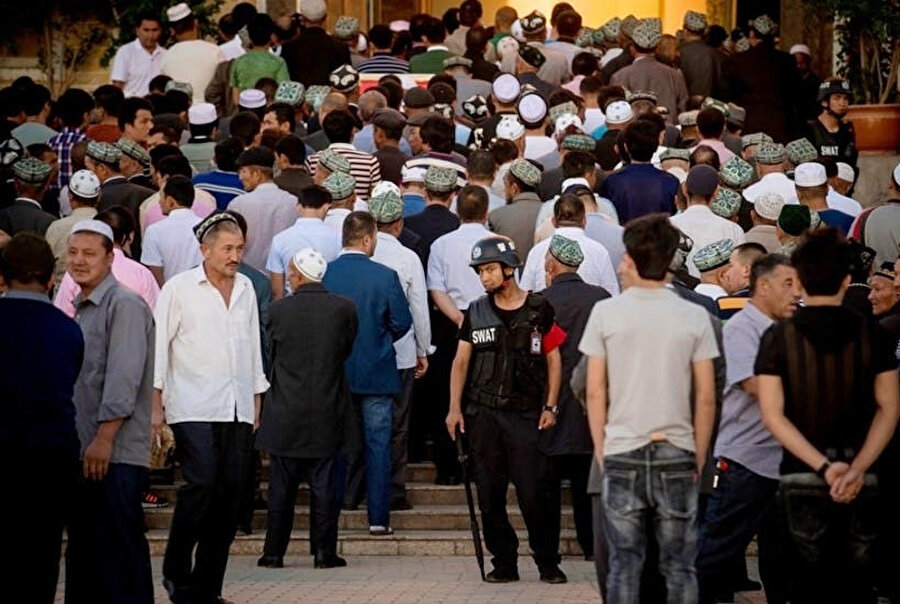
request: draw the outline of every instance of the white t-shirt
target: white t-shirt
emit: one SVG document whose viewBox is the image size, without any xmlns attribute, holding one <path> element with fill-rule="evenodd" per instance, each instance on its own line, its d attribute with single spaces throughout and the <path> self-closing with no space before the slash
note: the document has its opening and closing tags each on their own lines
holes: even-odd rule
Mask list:
<svg viewBox="0 0 900 604">
<path fill-rule="evenodd" d="M 225 59 L 223 53 L 217 45 L 201 40 L 189 40 L 180 42 L 172 46 L 166 53 L 162 61 L 161 73 L 172 77 L 175 81 L 191 83 L 193 91 L 193 103 L 201 103 L 205 101 L 205 91 L 215 72 L 217 65 Z"/>
<path fill-rule="evenodd" d="M 692 363 L 717 358 L 719 354 L 709 314 L 700 306 L 684 300 L 675 292 L 667 288 L 652 289 L 631 287 L 621 294 L 598 302 L 592 310 L 578 349 L 586 355 L 606 359 L 608 386 L 608 408 L 603 454 L 607 456 L 633 451 L 649 444 L 653 433 L 663 433 L 670 444 L 687 451 L 695 451 L 691 396 L 692 376 Z"/>
<path fill-rule="evenodd" d="M 139 40 L 135 39 L 119 48 L 113 61 L 110 77 L 111 81 L 119 81 L 124 82 L 123 90 L 125 97 L 144 96 L 149 93 L 149 84 L 152 79 L 161 73 L 161 67 L 166 50 L 158 45 L 151 54 L 141 45 Z"/>
</svg>

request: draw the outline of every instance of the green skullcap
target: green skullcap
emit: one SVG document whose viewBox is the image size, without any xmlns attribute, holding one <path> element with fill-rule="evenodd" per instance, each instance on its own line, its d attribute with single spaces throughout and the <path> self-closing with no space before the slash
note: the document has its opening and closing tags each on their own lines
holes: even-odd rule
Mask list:
<svg viewBox="0 0 900 604">
<path fill-rule="evenodd" d="M 732 240 L 728 239 L 724 239 L 708 245 L 697 251 L 693 258 L 693 261 L 697 269 L 701 272 L 707 272 L 723 266 L 728 263 L 734 247 Z"/>
<path fill-rule="evenodd" d="M 749 185 L 753 178 L 754 170 L 750 164 L 739 157 L 734 156 L 723 164 L 720 171 L 720 177 L 725 184 L 732 187 L 741 189 Z"/>
<path fill-rule="evenodd" d="M 551 255 L 564 265 L 572 267 L 579 267 L 585 258 L 578 242 L 557 234 L 551 238 L 549 249 Z"/>
</svg>

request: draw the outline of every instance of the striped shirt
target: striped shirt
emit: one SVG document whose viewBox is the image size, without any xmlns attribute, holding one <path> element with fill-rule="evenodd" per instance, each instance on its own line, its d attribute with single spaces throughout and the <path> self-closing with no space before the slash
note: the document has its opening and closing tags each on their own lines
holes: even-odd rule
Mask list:
<svg viewBox="0 0 900 604">
<path fill-rule="evenodd" d="M 74 144 L 86 140 L 86 136 L 80 128 L 63 127 L 58 134 L 54 136 L 48 141 L 48 145 L 56 152 L 58 158 L 59 170 L 57 181 L 57 185 L 60 190 L 65 189 L 68 184 L 72 172 L 71 157 L 71 149 Z"/>
<path fill-rule="evenodd" d="M 356 179 L 356 186 L 355 191 L 357 198 L 363 201 L 367 200 L 371 189 L 382 180 L 379 161 L 374 155 L 357 150 L 351 143 L 333 143 L 328 148 L 347 159 L 350 165 L 350 174 Z M 318 162 L 319 153 L 315 153 L 306 159 L 306 166 L 310 173 L 314 175 Z"/>
<path fill-rule="evenodd" d="M 404 74 L 409 73 L 409 63 L 405 60 L 391 55 L 385 52 L 376 52 L 372 57 L 360 63 L 357 70 L 361 73 L 392 74 Z"/>
<path fill-rule="evenodd" d="M 434 152 L 429 152 L 410 159 L 405 163 L 403 169 L 408 170 L 412 168 L 421 168 L 426 170 L 431 166 L 453 169 L 457 171 L 457 186 L 461 188 L 467 184 L 467 178 L 466 163 L 460 161 L 452 154 L 446 154 Z"/>
</svg>

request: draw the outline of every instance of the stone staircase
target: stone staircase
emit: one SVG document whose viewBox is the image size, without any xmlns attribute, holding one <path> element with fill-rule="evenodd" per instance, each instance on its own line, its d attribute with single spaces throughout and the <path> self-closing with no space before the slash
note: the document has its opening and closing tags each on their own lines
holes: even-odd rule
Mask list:
<svg viewBox="0 0 900 604">
<path fill-rule="evenodd" d="M 435 469 L 431 463 L 413 463 L 407 467 L 407 498 L 414 508 L 409 511 L 391 511 L 391 523 L 396 533 L 389 537 L 373 537 L 368 534 L 368 522 L 364 503 L 355 511 L 341 511 L 339 519 L 338 555 L 385 555 L 474 556 L 474 547 L 470 530 L 464 487 L 434 485 Z M 153 485 L 152 491 L 169 498 L 170 504 L 168 508 L 145 510 L 151 555 L 161 555 L 165 549 L 181 476 L 176 472 L 176 484 L 169 486 Z M 310 515 L 308 505 L 309 493 L 307 485 L 301 485 L 295 512 L 294 530 L 288 548 L 288 555 L 309 555 L 308 531 Z M 251 535 L 238 534 L 230 550 L 233 555 L 261 555 L 265 538 L 266 512 L 258 509 L 254 514 Z M 563 487 L 561 523 L 560 553 L 564 555 L 582 555 L 575 536 L 573 515 L 568 487 Z M 523 519 L 517 505 L 515 490 L 510 486 L 507 497 L 509 518 L 520 538 L 520 555 L 530 555 Z M 267 489 L 267 462 L 263 463 L 261 491 L 265 495 Z"/>
</svg>

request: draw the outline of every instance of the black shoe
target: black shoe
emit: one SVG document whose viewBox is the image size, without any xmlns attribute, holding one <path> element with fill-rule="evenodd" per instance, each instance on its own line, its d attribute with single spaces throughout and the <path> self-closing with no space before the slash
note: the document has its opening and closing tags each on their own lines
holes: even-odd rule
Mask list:
<svg viewBox="0 0 900 604">
<path fill-rule="evenodd" d="M 396 501 L 392 502 L 390 509 L 392 511 L 404 511 L 413 509 L 412 503 L 411 505 L 405 497 Z"/>
<path fill-rule="evenodd" d="M 169 504 L 169 503 L 166 497 L 147 491 L 149 492 L 144 493 L 142 500 L 142 509 L 153 509 L 166 508 Z"/>
<path fill-rule="evenodd" d="M 333 556 L 325 557 L 315 556 L 314 568 L 321 569 L 345 567 L 347 566 L 346 560 L 340 557 L 333 555 Z"/>
<path fill-rule="evenodd" d="M 345 502 L 342 506 L 342 510 L 347 511 L 355 511 L 359 508 L 358 504 L 346 503 Z"/>
<path fill-rule="evenodd" d="M 257 560 L 257 566 L 267 568 L 283 568 L 283 557 L 264 555 Z"/>
<path fill-rule="evenodd" d="M 519 581 L 519 575 L 517 569 L 507 570 L 496 568 L 488 573 L 485 578 L 485 581 L 489 583 L 507 583 Z"/>
<path fill-rule="evenodd" d="M 268 506 L 267 501 L 260 496 L 257 496 L 253 503 L 253 510 L 267 510 Z"/>
<path fill-rule="evenodd" d="M 551 584 L 560 584 L 567 583 L 567 577 L 556 564 L 552 566 L 548 566 L 540 569 L 540 581 Z"/>
<path fill-rule="evenodd" d="M 759 591 L 763 588 L 760 582 L 752 580 L 747 577 L 742 578 L 744 579 L 738 581 L 733 587 L 735 592 L 744 592 Z"/>
</svg>

